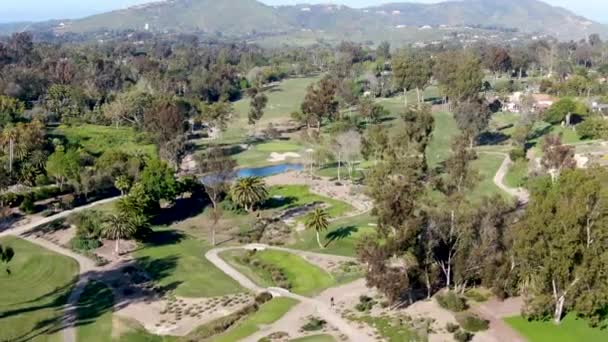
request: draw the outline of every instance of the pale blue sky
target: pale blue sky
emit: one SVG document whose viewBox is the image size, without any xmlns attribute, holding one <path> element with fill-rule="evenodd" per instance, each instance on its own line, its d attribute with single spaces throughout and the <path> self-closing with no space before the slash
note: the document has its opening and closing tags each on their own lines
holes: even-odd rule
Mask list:
<svg viewBox="0 0 608 342">
<path fill-rule="evenodd" d="M 140 3 L 151 2 L 151 0 L 0 0 L 0 22 L 25 21 L 35 21 L 60 18 L 75 18 L 129 6 Z M 565 7 L 590 18 L 601 22 L 608 23 L 608 0 L 545 0 L 549 3 Z M 409 1 L 407 0 L 301 0 L 262 0 L 262 2 L 273 5 L 283 4 L 310 3 L 341 3 L 353 7 L 361 7 L 389 2 Z M 412 2 L 440 2 L 437 0 L 408 0 Z"/>
</svg>

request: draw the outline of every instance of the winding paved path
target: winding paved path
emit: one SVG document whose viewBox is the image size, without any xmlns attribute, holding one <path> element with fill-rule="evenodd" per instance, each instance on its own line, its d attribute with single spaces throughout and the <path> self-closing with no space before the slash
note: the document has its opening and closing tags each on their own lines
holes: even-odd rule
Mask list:
<svg viewBox="0 0 608 342">
<path fill-rule="evenodd" d="M 314 298 L 310 298 L 292 293 L 284 289 L 272 287 L 268 288 L 263 288 L 255 284 L 248 278 L 235 269 L 221 258 L 219 254 L 226 251 L 242 249 L 256 249 L 260 250 L 267 249 L 272 249 L 284 251 L 296 254 L 312 254 L 312 253 L 278 247 L 269 246 L 261 244 L 252 244 L 244 246 L 234 247 L 216 248 L 209 251 L 204 256 L 218 268 L 226 274 L 235 280 L 243 287 L 257 293 L 266 291 L 271 293 L 273 296 L 286 297 L 298 300 L 301 303 L 313 306 L 317 314 L 331 325 L 335 327 L 353 342 L 371 342 L 376 340 L 364 332 L 353 327 L 351 323 L 343 318 L 329 307 L 326 300 L 321 300 Z M 326 257 L 334 257 L 330 255 L 322 255 Z M 292 311 L 298 309 L 297 305 Z"/>
<path fill-rule="evenodd" d="M 500 152 L 479 151 L 482 153 L 503 156 L 504 160 L 500 167 L 497 171 L 493 180 L 496 185 L 503 191 L 516 198 L 520 205 L 524 205 L 528 203 L 530 198 L 530 194 L 526 189 L 522 188 L 512 188 L 508 186 L 503 182 L 509 170 L 509 167 L 513 164 L 508 154 Z"/>
<path fill-rule="evenodd" d="M 100 205 L 112 202 L 120 197 L 113 197 L 69 210 L 48 217 L 35 220 L 0 232 L 0 238 L 6 236 L 16 236 L 38 245 L 52 251 L 69 257 L 77 261 L 79 265 L 79 278 L 75 286 L 71 291 L 64 309 L 64 316 L 62 320 L 62 332 L 63 342 L 76 342 L 76 329 L 74 328 L 77 317 L 76 313 L 78 300 L 90 279 L 88 276 L 83 276 L 98 268 L 92 260 L 82 255 L 75 253 L 70 250 L 38 237 L 28 234 L 33 230 L 41 226 L 66 217 L 72 214 Z"/>
</svg>

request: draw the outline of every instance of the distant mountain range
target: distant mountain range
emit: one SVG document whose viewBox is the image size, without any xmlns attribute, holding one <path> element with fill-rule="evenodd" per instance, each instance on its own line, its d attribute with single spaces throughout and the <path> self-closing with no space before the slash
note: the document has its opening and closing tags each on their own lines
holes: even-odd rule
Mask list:
<svg viewBox="0 0 608 342">
<path fill-rule="evenodd" d="M 473 0 L 451 1 L 434 4 L 406 3 L 395 3 L 360 9 L 356 9 L 341 5 L 321 5 L 267 6 L 255 0 L 167 0 L 105 13 L 76 20 L 54 21 L 45 23 L 1 25 L 5 32 L 27 28 L 37 30 L 52 29 L 56 32 L 90 33 L 108 31 L 133 30 L 146 30 L 154 32 L 204 33 L 238 37 L 257 35 L 301 35 L 305 32 L 313 32 L 318 37 L 324 34 L 345 39 L 380 39 L 388 35 L 412 34 L 415 30 L 444 30 L 456 27 L 511 31 L 515 30 L 524 34 L 551 35 L 561 40 L 580 39 L 594 32 L 608 37 L 608 28 L 562 8 L 552 6 L 538 0 Z"/>
</svg>

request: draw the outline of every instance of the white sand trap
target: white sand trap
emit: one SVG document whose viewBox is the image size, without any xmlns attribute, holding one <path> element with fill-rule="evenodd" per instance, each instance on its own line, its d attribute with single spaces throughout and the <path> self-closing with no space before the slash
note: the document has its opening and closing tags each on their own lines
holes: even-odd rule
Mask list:
<svg viewBox="0 0 608 342">
<path fill-rule="evenodd" d="M 273 163 L 277 162 L 281 162 L 285 161 L 289 158 L 301 158 L 300 154 L 292 152 L 282 153 L 272 152 L 269 157 L 268 160 L 269 162 L 273 162 Z"/>
</svg>

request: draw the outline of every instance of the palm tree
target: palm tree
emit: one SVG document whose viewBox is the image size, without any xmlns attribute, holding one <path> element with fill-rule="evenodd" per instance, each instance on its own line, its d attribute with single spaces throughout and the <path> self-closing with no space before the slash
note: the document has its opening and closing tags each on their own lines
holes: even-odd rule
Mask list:
<svg viewBox="0 0 608 342">
<path fill-rule="evenodd" d="M 123 214 L 115 215 L 117 214 L 113 214 L 108 217 L 104 223 L 103 230 L 103 235 L 107 238 L 116 241 L 115 252 L 117 255 L 119 254 L 120 242 L 121 239 L 128 239 L 132 237 L 137 232 L 137 227 L 134 221 L 127 216 Z"/>
<path fill-rule="evenodd" d="M 264 180 L 260 177 L 243 177 L 245 178 L 240 178 L 233 184 L 231 193 L 233 199 L 237 204 L 243 206 L 248 211 L 252 211 L 254 205 L 264 200 L 268 197 L 268 191 Z"/>
<path fill-rule="evenodd" d="M 121 175 L 117 177 L 114 183 L 115 187 L 121 192 L 121 196 L 124 196 L 129 190 L 132 184 L 131 180 L 129 177 Z"/>
<path fill-rule="evenodd" d="M 8 246 L 4 248 L 0 245 L 0 261 L 6 264 L 6 271 L 10 276 L 10 268 L 8 267 L 8 263 L 12 260 L 15 254 L 14 250 L 10 247 Z"/>
<path fill-rule="evenodd" d="M 308 214 L 305 219 L 305 225 L 306 229 L 314 230 L 316 232 L 316 236 L 319 247 L 323 249 L 326 247 L 322 245 L 320 239 L 320 232 L 328 229 L 330 216 L 325 210 L 321 208 L 317 208 L 316 210 Z"/>
</svg>

